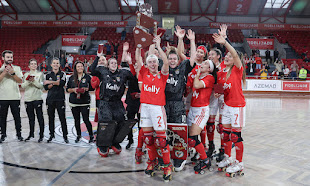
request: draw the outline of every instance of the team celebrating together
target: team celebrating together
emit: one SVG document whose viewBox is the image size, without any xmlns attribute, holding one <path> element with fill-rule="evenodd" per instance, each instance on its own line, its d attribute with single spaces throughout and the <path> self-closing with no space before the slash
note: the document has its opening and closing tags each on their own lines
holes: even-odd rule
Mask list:
<svg viewBox="0 0 310 186">
<path fill-rule="evenodd" d="M 142 157 L 145 152 L 143 147 L 144 143 L 148 155 L 147 166 L 144 173 L 150 177 L 154 175 L 156 170 L 163 170 L 163 181 L 168 182 L 172 179 L 172 171 L 183 171 L 188 155 L 181 159 L 172 159 L 170 154 L 172 143 L 168 140 L 167 131 L 167 123 L 175 123 L 184 125 L 188 127 L 187 147 L 196 153 L 190 159 L 195 163 L 194 172 L 199 175 L 211 168 L 211 164 L 214 157 L 219 171 L 225 171 L 227 176 L 243 175 L 244 164 L 242 160 L 244 148 L 241 132 L 245 124 L 245 108 L 246 104 L 242 89 L 245 79 L 245 66 L 242 53 L 234 49 L 227 37 L 227 26 L 222 24 L 217 33 L 212 34 L 215 42 L 226 48 L 225 57 L 219 49 L 215 48 L 207 49 L 204 45 L 196 46 L 195 39 L 195 33 L 190 29 L 186 31 L 177 25 L 174 32 L 178 39 L 178 47 L 168 46 L 163 50 L 161 44 L 161 35 L 156 35 L 148 50 L 136 48 L 134 57 L 128 52 L 129 44 L 125 42 L 123 46 L 122 60 L 120 67 L 115 58 L 106 59 L 102 51 L 98 51 L 96 58 L 90 68 L 90 75 L 85 71 L 84 62 L 76 61 L 73 66 L 73 74 L 67 79 L 65 73 L 60 70 L 60 60 L 54 56 L 51 64 L 52 70 L 45 75 L 37 70 L 38 64 L 35 59 L 29 59 L 29 67 L 30 71 L 23 74 L 20 67 L 13 65 L 13 52 L 8 50 L 2 51 L 2 58 L 3 64 L 0 69 L 0 108 L 1 144 L 6 138 L 8 108 L 10 107 L 15 122 L 16 136 L 19 141 L 28 141 L 35 138 L 35 118 L 37 117 L 40 129 L 38 143 L 42 142 L 44 138 L 43 90 L 47 91 L 46 101 L 49 129 L 48 143 L 55 139 L 55 110 L 57 110 L 61 126 L 64 142 L 69 144 L 66 116 L 66 104 L 70 106 L 74 120 L 77 137 L 74 143 L 79 143 L 82 137 L 81 132 L 81 115 L 89 135 L 89 143 L 95 142 L 100 156 L 108 158 L 110 149 L 119 155 L 122 150 L 121 144 L 128 135 L 127 150 L 133 143 L 132 127 L 137 123 L 139 130 L 135 158 L 137 164 L 142 163 Z M 30 135 L 24 140 L 21 134 L 21 119 L 20 112 L 21 102 L 20 83 L 24 93 L 24 103 L 29 121 Z M 94 132 L 90 121 L 91 91 L 95 91 L 98 120 L 98 129 Z M 183 40 L 186 36 L 190 43 L 190 56 L 185 56 Z M 215 130 L 220 134 L 221 144 L 218 144 L 219 152 L 215 153 L 216 146 L 214 142 Z M 234 146 L 236 151 L 236 157 L 232 158 L 231 151 Z M 125 109 L 122 99 L 125 94 L 127 107 Z M 68 104 L 65 98 L 66 92 L 70 94 Z"/>
</svg>

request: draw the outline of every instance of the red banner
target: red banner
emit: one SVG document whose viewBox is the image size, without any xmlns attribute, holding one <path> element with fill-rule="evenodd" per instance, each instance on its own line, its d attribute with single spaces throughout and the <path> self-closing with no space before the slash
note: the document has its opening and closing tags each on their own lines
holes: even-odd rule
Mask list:
<svg viewBox="0 0 310 186">
<path fill-rule="evenodd" d="M 82 27 L 86 26 L 97 27 L 124 27 L 127 25 L 127 21 L 2 21 L 2 26 L 5 27 Z"/>
<path fill-rule="evenodd" d="M 228 27 L 228 29 L 248 29 L 265 30 L 294 30 L 307 31 L 310 29 L 310 25 L 305 25 L 287 24 L 268 24 L 250 23 L 226 23 L 212 22 L 209 24 L 210 28 L 218 28 L 221 26 L 219 25 L 226 24 Z"/>
<path fill-rule="evenodd" d="M 228 4 L 227 14 L 236 15 L 247 15 L 251 4 L 251 0 L 229 0 L 229 6 Z"/>
<path fill-rule="evenodd" d="M 269 49 L 273 50 L 274 48 L 274 39 L 267 39 L 251 38 L 247 38 L 247 42 L 248 42 L 250 48 L 253 49 Z"/>
<path fill-rule="evenodd" d="M 179 6 L 179 0 L 158 0 L 158 12 L 162 14 L 178 14 L 179 10 L 178 12 Z"/>
<path fill-rule="evenodd" d="M 310 82 L 304 82 L 288 81 L 283 81 L 283 85 L 282 86 L 284 91 L 310 91 L 309 84 L 310 86 Z"/>
<path fill-rule="evenodd" d="M 168 127 L 167 134 L 168 139 L 171 143 L 173 147 L 173 149 L 171 152 L 171 158 L 174 159 L 181 159 L 186 160 L 188 152 L 187 150 L 188 134 L 187 126 L 186 124 L 182 124 L 168 123 Z"/>
<path fill-rule="evenodd" d="M 62 46 L 79 46 L 84 42 L 87 37 L 88 36 L 78 35 L 62 35 Z"/>
</svg>

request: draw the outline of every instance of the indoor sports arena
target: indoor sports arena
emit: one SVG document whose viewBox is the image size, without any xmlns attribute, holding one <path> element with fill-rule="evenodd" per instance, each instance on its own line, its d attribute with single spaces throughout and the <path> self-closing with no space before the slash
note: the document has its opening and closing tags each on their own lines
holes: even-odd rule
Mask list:
<svg viewBox="0 0 310 186">
<path fill-rule="evenodd" d="M 160 185 L 164 184 L 185 185 L 310 185 L 310 148 L 309 144 L 310 96 L 310 1 L 306 0 L 0 0 L 0 185 Z"/>
</svg>

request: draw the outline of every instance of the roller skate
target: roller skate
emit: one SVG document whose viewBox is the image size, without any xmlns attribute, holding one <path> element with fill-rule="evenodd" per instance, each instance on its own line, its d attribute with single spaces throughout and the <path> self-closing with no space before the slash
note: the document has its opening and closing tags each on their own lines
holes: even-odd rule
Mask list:
<svg viewBox="0 0 310 186">
<path fill-rule="evenodd" d="M 207 156 L 211 158 L 212 160 L 213 155 L 215 152 L 215 147 L 213 143 L 209 143 L 209 147 L 207 151 L 206 152 Z"/>
<path fill-rule="evenodd" d="M 208 158 L 204 160 L 200 160 L 198 163 L 194 168 L 195 172 L 195 174 L 204 174 L 205 172 L 204 168 L 205 169 L 209 169 L 209 171 L 213 171 L 213 168 L 211 166 L 211 160 L 208 156 Z"/>
<path fill-rule="evenodd" d="M 109 147 L 97 147 L 97 150 L 100 156 L 104 157 L 108 157 L 109 151 Z"/>
<path fill-rule="evenodd" d="M 122 148 L 119 144 L 115 144 L 111 147 L 112 149 L 116 154 L 120 154 L 122 150 Z"/>
<path fill-rule="evenodd" d="M 153 159 L 155 160 L 150 161 L 152 160 L 148 160 L 147 163 L 148 165 L 145 171 L 145 173 L 147 176 L 148 177 L 153 177 L 155 174 L 155 170 L 157 167 L 157 163 L 158 165 L 157 159 Z"/>
<path fill-rule="evenodd" d="M 233 162 L 232 158 L 225 154 L 224 156 L 225 156 L 223 160 L 221 162 L 217 163 L 218 167 L 218 171 L 223 172 L 225 172 L 228 166 L 230 166 Z"/>
<path fill-rule="evenodd" d="M 158 162 L 157 166 L 157 170 L 163 170 L 164 164 L 162 157 L 159 156 L 157 159 L 158 159 L 157 163 Z"/>
<path fill-rule="evenodd" d="M 142 148 L 136 148 L 135 156 L 135 160 L 136 164 L 141 164 L 142 162 L 142 157 L 144 154 L 142 150 Z"/>
<path fill-rule="evenodd" d="M 216 162 L 219 162 L 223 160 L 224 158 L 224 149 L 220 148 L 219 151 L 219 153 L 215 155 L 216 159 Z"/>
<path fill-rule="evenodd" d="M 175 159 L 173 160 L 174 166 L 174 168 L 176 172 L 182 171 L 186 163 L 186 160 L 179 159 Z"/>
<path fill-rule="evenodd" d="M 227 177 L 231 177 L 231 178 L 236 176 L 237 175 L 243 176 L 244 175 L 243 171 L 244 167 L 243 162 L 238 163 L 240 162 L 237 159 L 231 166 L 227 167 L 226 171 L 226 175 Z"/>
<path fill-rule="evenodd" d="M 191 159 L 191 161 L 193 165 L 197 163 L 200 159 L 200 156 L 198 152 L 197 151 Z"/>
<path fill-rule="evenodd" d="M 171 163 L 167 164 L 164 164 L 162 170 L 163 168 L 164 174 L 163 176 L 164 182 L 168 182 L 172 180 L 172 173 L 174 168 L 173 167 Z"/>
</svg>

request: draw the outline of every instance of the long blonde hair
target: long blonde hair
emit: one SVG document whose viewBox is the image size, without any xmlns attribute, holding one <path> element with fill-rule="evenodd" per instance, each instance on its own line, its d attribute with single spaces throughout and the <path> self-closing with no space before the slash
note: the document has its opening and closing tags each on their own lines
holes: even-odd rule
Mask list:
<svg viewBox="0 0 310 186">
<path fill-rule="evenodd" d="M 243 67 L 243 71 L 242 80 L 245 85 L 246 82 L 246 77 L 245 64 L 243 58 L 243 53 L 240 52 L 236 50 L 237 53 L 239 58 L 241 61 Z M 232 69 L 234 65 L 232 65 L 228 71 L 227 73 L 226 80 L 228 80 L 231 74 L 232 70 Z"/>
</svg>

